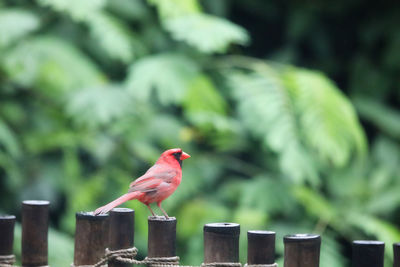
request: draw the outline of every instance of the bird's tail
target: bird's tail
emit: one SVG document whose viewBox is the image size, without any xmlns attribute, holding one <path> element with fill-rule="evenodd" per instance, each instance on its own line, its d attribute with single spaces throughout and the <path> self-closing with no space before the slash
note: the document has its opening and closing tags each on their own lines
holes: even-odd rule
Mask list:
<svg viewBox="0 0 400 267">
<path fill-rule="evenodd" d="M 115 207 L 120 205 L 125 202 L 129 200 L 136 199 L 140 194 L 140 192 L 139 192 L 135 191 L 137 192 L 132 192 L 125 194 L 113 201 L 104 206 L 101 207 L 95 210 L 94 215 L 103 214 L 107 213 Z"/>
</svg>

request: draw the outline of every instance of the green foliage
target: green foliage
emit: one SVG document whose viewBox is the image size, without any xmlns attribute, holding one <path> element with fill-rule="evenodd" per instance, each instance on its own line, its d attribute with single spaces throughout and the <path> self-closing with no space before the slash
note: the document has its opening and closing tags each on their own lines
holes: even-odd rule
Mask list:
<svg viewBox="0 0 400 267">
<path fill-rule="evenodd" d="M 89 88 L 74 92 L 68 100 L 67 111 L 76 121 L 82 125 L 91 126 L 104 125 L 122 116 L 128 116 L 132 109 L 133 103 L 126 91 L 120 87 L 115 85 L 108 85 L 108 86 Z"/>
<path fill-rule="evenodd" d="M 48 36 L 39 36 L 21 41 L 18 45 L 10 49 L 4 59 L 2 67 L 11 81 L 25 87 L 34 86 L 46 93 L 53 93 L 58 94 L 72 89 L 76 89 L 103 82 L 104 77 L 96 66 L 78 50 L 65 41 L 60 39 Z"/>
<path fill-rule="evenodd" d="M 152 90 L 155 89 L 159 100 L 164 105 L 172 103 L 180 103 L 183 98 L 191 80 L 192 80 L 198 71 L 197 66 L 190 59 L 178 54 L 160 54 L 162 55 L 150 56 L 138 61 L 131 66 L 126 83 L 127 88 L 132 94 L 134 98 L 143 101 L 148 101 L 153 97 Z"/>
<path fill-rule="evenodd" d="M 10 9 L 0 10 L 0 48 L 5 47 L 15 41 L 35 30 L 39 28 L 40 24 L 40 21 L 37 15 L 33 13 L 26 10 L 20 9 Z"/>
<path fill-rule="evenodd" d="M 248 37 L 246 31 L 242 28 L 227 21 L 213 16 L 202 14 L 194 14 L 166 20 L 165 25 L 166 29 L 171 32 L 173 38 L 179 41 L 183 41 L 204 53 L 220 52 L 221 53 L 226 52 L 228 45 L 232 43 L 245 45 L 248 41 Z"/>
<path fill-rule="evenodd" d="M 343 266 L 349 263 L 343 253 L 352 239 L 376 238 L 385 241 L 387 246 L 400 239 L 398 211 L 400 204 L 400 162 L 398 94 L 398 29 L 389 23 L 376 25 L 347 23 L 358 35 L 323 27 L 324 23 L 317 15 L 325 14 L 319 5 L 295 4 L 283 12 L 277 2 L 170 0 L 131 1 L 127 0 L 39 0 L 32 2 L 0 1 L 0 199 L 2 212 L 18 214 L 21 199 L 51 199 L 50 265 L 66 266 L 71 262 L 76 211 L 92 210 L 126 192 L 130 181 L 144 173 L 166 148 L 180 147 L 193 156 L 184 163 L 182 184 L 162 206 L 178 219 L 178 253 L 184 264 L 200 264 L 202 260 L 202 225 L 209 222 L 232 221 L 241 223 L 240 258 L 245 263 L 246 240 L 245 232 L 250 229 L 267 229 L 277 231 L 277 254 L 283 254 L 282 235 L 291 233 L 312 232 L 322 234 L 321 266 Z M 136 200 L 125 204 L 136 211 L 135 245 L 140 249 L 140 257 L 146 256 L 147 208 Z M 346 39 L 356 37 L 357 51 L 344 49 L 337 41 Z M 352 10 L 346 4 L 338 3 L 328 8 L 337 16 Z M 254 39 L 251 44 L 249 32 L 235 22 L 244 23 Z M 387 264 L 391 264 L 391 250 L 386 250 Z M 364 132 L 352 102 L 366 127 Z M 20 229 L 16 228 L 16 244 L 20 239 Z M 314 70 L 295 66 L 312 66 Z M 282 256 L 276 261 L 282 265 Z"/>
</svg>

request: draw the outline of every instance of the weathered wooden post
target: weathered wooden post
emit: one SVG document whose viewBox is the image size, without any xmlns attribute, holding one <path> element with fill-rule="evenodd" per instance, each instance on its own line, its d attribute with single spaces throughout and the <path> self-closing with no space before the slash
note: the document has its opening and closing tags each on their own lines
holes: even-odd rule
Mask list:
<svg viewBox="0 0 400 267">
<path fill-rule="evenodd" d="M 204 226 L 204 264 L 213 263 L 238 263 L 239 259 L 239 247 L 240 225 L 235 223 L 211 223 Z"/>
<path fill-rule="evenodd" d="M 4 215 L 0 216 L 0 266 L 1 264 L 5 264 L 12 265 L 15 261 L 15 257 L 13 253 L 14 234 L 15 216 L 11 215 Z"/>
<path fill-rule="evenodd" d="M 393 246 L 393 254 L 394 256 L 393 267 L 400 267 L 400 242 L 398 243 L 394 243 Z"/>
<path fill-rule="evenodd" d="M 295 234 L 293 235 L 286 235 L 284 238 L 284 267 L 319 267 L 321 236 L 314 234 Z"/>
<path fill-rule="evenodd" d="M 22 202 L 22 266 L 30 267 L 41 266 L 48 266 L 48 235 L 49 201 L 37 200 L 27 200 Z"/>
<path fill-rule="evenodd" d="M 248 243 L 247 264 L 250 265 L 267 265 L 265 264 L 271 265 L 275 263 L 275 236 L 276 236 L 275 232 L 269 231 L 248 231 L 247 234 L 248 239 Z"/>
<path fill-rule="evenodd" d="M 352 267 L 384 267 L 384 249 L 385 245 L 384 242 L 379 241 L 367 240 L 357 240 L 352 242 Z"/>
<path fill-rule="evenodd" d="M 155 217 L 153 216 L 148 218 L 148 258 L 172 257 L 176 256 L 176 227 L 177 221 L 175 217 L 163 218 L 165 217 Z"/>
<path fill-rule="evenodd" d="M 134 210 L 125 208 L 115 208 L 110 212 L 109 225 L 109 247 L 110 251 L 123 249 L 132 248 L 134 244 Z M 133 264 L 122 263 L 117 261 L 111 260 L 108 264 L 109 267 L 131 267 Z"/>
<path fill-rule="evenodd" d="M 95 216 L 92 212 L 77 212 L 76 215 L 75 245 L 74 252 L 74 266 L 91 265 L 96 263 L 104 256 L 108 243 L 108 215 L 104 214 Z"/>
</svg>

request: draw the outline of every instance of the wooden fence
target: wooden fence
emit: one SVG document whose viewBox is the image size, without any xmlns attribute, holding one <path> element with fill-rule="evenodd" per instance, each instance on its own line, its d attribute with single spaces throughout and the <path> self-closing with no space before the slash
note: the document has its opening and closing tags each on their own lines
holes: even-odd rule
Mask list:
<svg viewBox="0 0 400 267">
<path fill-rule="evenodd" d="M 74 258 L 71 266 L 82 267 L 94 266 L 101 258 L 105 259 L 104 266 L 115 267 L 128 267 L 142 263 L 154 266 L 176 266 L 180 263 L 175 251 L 176 239 L 176 218 L 148 217 L 148 257 L 143 261 L 135 260 L 136 251 L 134 247 L 134 211 L 130 209 L 118 208 L 112 210 L 109 215 L 95 216 L 91 213 L 80 212 L 76 214 L 76 224 Z M 48 267 L 48 237 L 49 201 L 22 201 L 22 256 L 21 261 L 23 267 Z M 240 225 L 233 223 L 212 223 L 204 225 L 204 262 L 202 266 L 240 267 L 239 258 L 239 245 Z M 284 236 L 284 267 L 319 267 L 321 237 L 315 234 L 297 234 Z M 276 266 L 275 261 L 275 232 L 267 231 L 248 231 L 247 267 L 269 267 Z M 384 267 L 384 243 L 379 241 L 353 241 L 352 267 Z M 13 250 L 15 216 L 0 216 L 0 266 L 14 266 Z M 400 267 L 400 243 L 395 243 L 393 247 L 394 253 L 394 267 Z"/>
</svg>

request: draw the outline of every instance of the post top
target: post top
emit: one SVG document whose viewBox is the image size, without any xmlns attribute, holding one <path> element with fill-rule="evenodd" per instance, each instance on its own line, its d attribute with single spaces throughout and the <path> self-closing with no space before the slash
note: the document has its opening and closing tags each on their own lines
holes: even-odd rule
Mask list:
<svg viewBox="0 0 400 267">
<path fill-rule="evenodd" d="M 151 221 L 167 222 L 176 221 L 176 218 L 174 217 L 170 217 L 166 218 L 165 216 L 148 216 L 148 220 Z"/>
<path fill-rule="evenodd" d="M 355 240 L 354 242 L 353 240 L 353 245 L 358 246 L 384 246 L 384 242 L 380 241 L 372 240 Z"/>
<path fill-rule="evenodd" d="M 240 225 L 236 223 L 220 222 L 222 223 L 209 223 L 204 225 L 204 232 L 210 232 L 220 234 L 230 234 L 239 235 L 240 233 Z"/>
<path fill-rule="evenodd" d="M 13 215 L 0 215 L 0 220 L 14 220 L 17 218 Z"/>
<path fill-rule="evenodd" d="M 276 233 L 274 231 L 260 230 L 250 230 L 246 233 L 253 235 L 275 235 Z"/>
<path fill-rule="evenodd" d="M 94 215 L 94 213 L 93 211 L 85 212 L 81 211 L 76 213 L 76 219 L 96 220 L 101 220 L 105 219 L 109 216 L 108 214 L 104 214 Z"/>
<path fill-rule="evenodd" d="M 396 243 L 394 243 L 393 246 L 395 247 L 399 247 L 400 249 L 400 242 Z"/>
<path fill-rule="evenodd" d="M 133 212 L 135 211 L 133 209 L 125 208 L 114 208 L 110 211 L 113 212 L 124 213 L 128 213 Z"/>
<path fill-rule="evenodd" d="M 24 206 L 25 205 L 38 206 L 41 205 L 49 205 L 50 203 L 49 201 L 45 200 L 25 200 L 22 202 Z"/>
<path fill-rule="evenodd" d="M 284 241 L 285 243 L 289 243 L 304 242 L 304 241 L 311 242 L 320 242 L 321 240 L 321 239 L 320 235 L 314 234 L 309 234 L 305 233 L 307 234 L 296 234 L 288 235 L 284 236 Z"/>
</svg>

